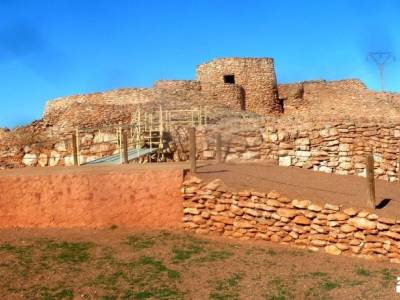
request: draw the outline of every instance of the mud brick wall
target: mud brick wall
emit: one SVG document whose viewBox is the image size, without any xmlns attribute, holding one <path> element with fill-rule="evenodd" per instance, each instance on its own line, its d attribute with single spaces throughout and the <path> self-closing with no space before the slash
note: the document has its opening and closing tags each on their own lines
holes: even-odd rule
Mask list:
<svg viewBox="0 0 400 300">
<path fill-rule="evenodd" d="M 184 214 L 183 221 L 185 230 L 191 231 L 201 234 L 217 234 L 233 238 L 262 240 L 308 248 L 314 251 L 322 251 L 335 255 L 348 255 L 367 258 L 377 258 L 388 259 L 392 262 L 400 263 L 400 221 L 394 218 L 382 217 L 365 209 L 345 208 L 339 205 L 326 203 L 313 203 L 308 200 L 290 199 L 275 191 L 264 193 L 252 191 L 231 192 L 219 179 L 206 183 L 195 177 L 185 180 L 182 187 Z"/>
<path fill-rule="evenodd" d="M 220 59 L 216 59 L 208 63 L 202 64 L 197 67 L 197 79 L 201 82 L 205 82 L 224 83 L 224 75 L 234 75 L 235 83 L 243 87 L 245 93 L 244 106 L 246 110 L 263 114 L 276 113 L 281 111 L 281 107 L 278 98 L 276 77 L 274 67 L 274 62 L 272 58 L 224 58 Z"/>
</svg>

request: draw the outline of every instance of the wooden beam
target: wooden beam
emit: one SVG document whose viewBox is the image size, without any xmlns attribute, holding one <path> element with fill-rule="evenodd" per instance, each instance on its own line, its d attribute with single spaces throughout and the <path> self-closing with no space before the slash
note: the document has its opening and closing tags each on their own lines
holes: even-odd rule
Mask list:
<svg viewBox="0 0 400 300">
<path fill-rule="evenodd" d="M 123 151 L 123 164 L 128 164 L 128 136 L 126 131 L 123 131 L 122 135 Z"/>
<path fill-rule="evenodd" d="M 374 168 L 374 159 L 372 154 L 367 155 L 366 167 L 367 187 L 367 197 L 368 195 L 367 202 L 367 206 L 370 208 L 375 209 L 376 205 L 375 187 Z"/>
<path fill-rule="evenodd" d="M 120 162 L 121 164 L 123 163 L 123 159 L 122 144 L 122 128 L 121 125 L 117 131 L 118 141 L 118 142 L 120 158 Z"/>
<path fill-rule="evenodd" d="M 217 133 L 216 138 L 216 159 L 218 163 L 221 163 L 222 161 L 222 144 L 221 133 Z"/>
<path fill-rule="evenodd" d="M 81 164 L 80 157 L 79 152 L 80 154 L 80 140 L 79 133 L 80 131 L 78 127 L 76 130 L 75 138 L 76 137 L 75 141 L 76 143 L 76 147 L 77 151 L 76 149 L 77 157 L 77 165 L 79 166 Z"/>
<path fill-rule="evenodd" d="M 190 127 L 189 130 L 189 149 L 190 167 L 190 171 L 192 174 L 196 173 L 196 131 L 195 127 Z"/>
<path fill-rule="evenodd" d="M 74 166 L 78 166 L 78 153 L 77 142 L 77 138 L 76 133 L 73 133 L 72 136 L 72 140 L 73 156 L 73 160 Z"/>
</svg>

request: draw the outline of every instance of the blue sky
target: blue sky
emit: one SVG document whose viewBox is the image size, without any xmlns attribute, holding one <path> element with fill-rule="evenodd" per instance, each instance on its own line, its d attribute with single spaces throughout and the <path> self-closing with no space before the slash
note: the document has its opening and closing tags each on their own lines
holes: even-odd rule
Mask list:
<svg viewBox="0 0 400 300">
<path fill-rule="evenodd" d="M 122 87 L 147 87 L 159 79 L 194 79 L 196 65 L 216 57 L 242 56 L 249 57 L 274 57 L 279 82 L 291 82 L 314 79 L 327 79 L 360 78 L 372 89 L 379 89 L 379 78 L 376 66 L 366 60 L 369 51 L 391 51 L 396 55 L 400 45 L 400 1 L 392 0 L 285 0 L 201 0 L 0 0 L 0 127 L 5 126 L 11 127 L 40 118 L 46 101 L 53 98 L 80 93 L 87 93 Z M 386 65 L 386 89 L 393 91 L 400 91 L 400 61 Z"/>
</svg>

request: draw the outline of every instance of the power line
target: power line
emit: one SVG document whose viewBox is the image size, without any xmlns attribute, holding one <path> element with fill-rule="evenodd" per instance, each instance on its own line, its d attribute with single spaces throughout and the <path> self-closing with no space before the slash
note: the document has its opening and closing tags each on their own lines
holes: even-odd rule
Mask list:
<svg viewBox="0 0 400 300">
<path fill-rule="evenodd" d="M 367 59 L 371 59 L 378 67 L 380 74 L 380 78 L 381 90 L 383 93 L 384 89 L 384 72 L 385 64 L 389 62 L 390 61 L 395 61 L 395 59 L 394 55 L 390 52 L 370 52 L 368 55 Z"/>
</svg>

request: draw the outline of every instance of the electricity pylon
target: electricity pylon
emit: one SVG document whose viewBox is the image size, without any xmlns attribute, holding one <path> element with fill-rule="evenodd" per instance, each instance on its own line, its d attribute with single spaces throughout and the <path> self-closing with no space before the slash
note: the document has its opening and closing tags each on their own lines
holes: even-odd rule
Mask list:
<svg viewBox="0 0 400 300">
<path fill-rule="evenodd" d="M 370 52 L 368 55 L 367 59 L 371 59 L 378 67 L 380 74 L 381 91 L 383 92 L 384 90 L 384 68 L 386 63 L 390 61 L 395 61 L 395 58 L 393 54 L 389 52 Z"/>
</svg>

